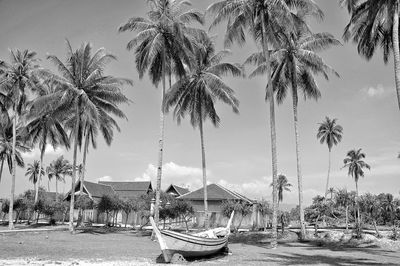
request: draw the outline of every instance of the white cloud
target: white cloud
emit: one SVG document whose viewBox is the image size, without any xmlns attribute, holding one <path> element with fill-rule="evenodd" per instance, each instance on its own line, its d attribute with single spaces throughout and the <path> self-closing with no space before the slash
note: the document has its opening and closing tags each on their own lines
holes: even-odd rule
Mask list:
<svg viewBox="0 0 400 266">
<path fill-rule="evenodd" d="M 375 87 L 372 87 L 374 86 L 364 88 L 363 91 L 370 97 L 380 97 L 384 95 L 385 94 L 389 91 L 389 88 L 385 88 L 383 85 L 379 84 Z"/>
<path fill-rule="evenodd" d="M 179 165 L 173 162 L 170 162 L 163 165 L 162 172 L 162 187 L 165 188 L 172 183 L 181 186 L 189 187 L 190 190 L 196 189 L 202 186 L 202 169 L 193 167 Z M 135 181 L 152 181 L 154 186 L 155 185 L 157 173 L 157 167 L 150 163 L 142 176 L 135 178 Z M 207 170 L 207 176 L 210 177 L 213 175 Z"/>
<path fill-rule="evenodd" d="M 97 181 L 113 181 L 113 178 L 110 176 L 104 176 L 102 177 L 97 179 Z"/>
<path fill-rule="evenodd" d="M 59 147 L 58 146 L 55 150 L 51 145 L 47 144 L 45 150 L 45 155 L 55 155 L 53 156 L 61 155 L 65 153 L 65 151 L 63 148 Z M 39 159 L 40 155 L 40 150 L 39 148 L 35 148 L 30 152 L 24 153 L 22 154 L 24 158 L 33 159 Z"/>
</svg>

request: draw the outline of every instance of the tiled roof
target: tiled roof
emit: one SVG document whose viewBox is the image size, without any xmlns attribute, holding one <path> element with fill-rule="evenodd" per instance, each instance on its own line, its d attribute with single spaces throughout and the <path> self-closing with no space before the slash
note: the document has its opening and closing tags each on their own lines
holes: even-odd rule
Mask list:
<svg viewBox="0 0 400 266">
<path fill-rule="evenodd" d="M 95 183 L 87 181 L 84 181 L 84 193 L 88 194 L 93 198 L 100 198 L 104 195 L 113 196 L 115 193 L 111 186 L 100 184 Z M 75 192 L 79 192 L 80 186 L 80 181 L 77 181 L 75 185 Z M 71 189 L 66 195 L 64 199 L 69 201 L 70 199 L 70 195 Z"/>
<path fill-rule="evenodd" d="M 251 203 L 253 203 L 253 201 L 246 197 L 238 193 L 225 188 L 217 184 L 211 184 L 207 185 L 207 194 L 208 200 L 242 200 Z M 201 188 L 197 190 L 192 192 L 189 192 L 183 195 L 178 197 L 178 199 L 197 200 L 204 200 L 204 192 L 203 188 Z"/>
<path fill-rule="evenodd" d="M 147 192 L 152 190 L 151 182 L 149 181 L 137 182 L 115 182 L 103 181 L 99 181 L 99 184 L 111 186 L 116 193 L 122 198 L 132 198 L 140 196 L 147 193 Z"/>
<path fill-rule="evenodd" d="M 101 197 L 104 195 L 108 195 L 110 196 L 115 194 L 115 192 L 111 186 L 107 185 L 84 181 L 84 186 L 89 194 L 93 197 Z M 79 183 L 80 182 L 76 183 L 79 184 Z"/>
<path fill-rule="evenodd" d="M 166 193 L 170 193 L 177 194 L 177 196 L 180 196 L 189 192 L 190 192 L 189 189 L 175 185 L 172 184 L 167 188 Z"/>
<path fill-rule="evenodd" d="M 133 190 L 142 191 L 147 191 L 149 188 L 152 189 L 151 182 L 149 181 L 145 181 L 135 182 L 137 181 L 131 182 L 115 182 L 103 181 L 99 181 L 99 184 L 102 184 L 112 186 L 115 191 L 129 191 Z"/>
</svg>

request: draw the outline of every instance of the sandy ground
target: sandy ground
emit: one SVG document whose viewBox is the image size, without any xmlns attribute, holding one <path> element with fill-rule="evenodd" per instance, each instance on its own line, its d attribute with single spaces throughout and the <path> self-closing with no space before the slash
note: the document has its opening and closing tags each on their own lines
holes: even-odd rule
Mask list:
<svg viewBox="0 0 400 266">
<path fill-rule="evenodd" d="M 140 265 L 154 265 L 156 257 L 160 254 L 158 243 L 150 240 L 149 236 L 144 236 L 131 231 L 119 232 L 101 232 L 85 231 L 72 235 L 67 232 L 41 232 L 0 234 L 0 265 Z M 259 236 L 249 238 L 233 238 L 229 246 L 232 254 L 224 256 L 218 256 L 207 260 L 193 261 L 188 264 L 195 265 L 400 265 L 400 250 L 385 250 L 373 244 L 355 248 L 331 246 L 322 246 L 317 242 L 310 242 L 300 243 L 296 241 L 281 242 L 277 249 L 268 249 L 268 240 Z"/>
</svg>

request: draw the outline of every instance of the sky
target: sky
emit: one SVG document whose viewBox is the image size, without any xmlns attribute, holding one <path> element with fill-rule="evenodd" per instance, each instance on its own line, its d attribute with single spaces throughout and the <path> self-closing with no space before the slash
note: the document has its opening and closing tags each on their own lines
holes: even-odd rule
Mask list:
<svg viewBox="0 0 400 266">
<path fill-rule="evenodd" d="M 101 138 L 97 149 L 89 151 L 87 165 L 86 180 L 94 182 L 101 180 L 124 181 L 151 180 L 155 187 L 159 129 L 160 88 L 155 88 L 146 76 L 140 81 L 134 62 L 134 54 L 126 49 L 126 43 L 136 35 L 132 32 L 118 33 L 117 28 L 131 17 L 147 15 L 148 7 L 145 0 L 0 0 L 0 59 L 9 60 L 9 49 L 29 49 L 37 52 L 43 66 L 56 71 L 46 59 L 46 54 L 53 54 L 64 59 L 66 52 L 65 38 L 69 40 L 74 48 L 78 48 L 82 42 L 91 42 L 95 50 L 103 47 L 119 59 L 106 68 L 106 74 L 133 79 L 134 87 L 124 87 L 124 92 L 133 103 L 121 107 L 129 120 L 119 120 L 122 133 L 117 133 L 110 148 Z M 320 144 L 316 137 L 318 125 L 327 116 L 338 119 L 338 123 L 344 127 L 343 141 L 332 150 L 331 187 L 355 190 L 355 183 L 342 166 L 347 151 L 360 148 L 366 153 L 366 161 L 372 167 L 359 182 L 360 193 L 370 192 L 374 193 L 387 192 L 399 196 L 400 190 L 400 159 L 396 158 L 400 150 L 400 121 L 395 92 L 393 62 L 384 65 L 380 50 L 369 63 L 357 54 L 357 47 L 352 43 L 344 43 L 341 37 L 345 26 L 349 18 L 345 10 L 339 8 L 338 1 L 326 0 L 316 0 L 325 14 L 325 21 L 310 23 L 314 32 L 330 32 L 344 44 L 320 53 L 324 60 L 340 74 L 340 79 L 333 76 L 327 81 L 319 78 L 318 82 L 322 97 L 317 101 L 300 99 L 299 108 L 300 157 L 305 203 L 310 204 L 313 197 L 324 192 L 328 165 L 328 147 Z M 217 111 L 221 118 L 221 124 L 217 129 L 208 122 L 204 127 L 208 182 L 220 184 L 254 199 L 271 199 L 271 186 L 272 177 L 269 119 L 269 109 L 264 100 L 266 78 L 245 79 L 228 77 L 223 80 L 234 90 L 240 102 L 240 114 L 234 114 L 230 108 L 217 103 Z M 162 188 L 166 188 L 170 183 L 187 187 L 192 190 L 202 187 L 200 138 L 198 129 L 193 129 L 187 120 L 178 125 L 170 113 L 166 119 L 164 148 Z M 287 176 L 292 185 L 291 192 L 284 193 L 284 202 L 290 204 L 298 203 L 296 162 L 292 105 L 290 94 L 284 103 L 276 107 L 278 172 Z M 241 64 L 256 48 L 249 37 L 248 44 L 242 47 L 233 46 L 231 56 L 225 60 Z M 61 148 L 47 147 L 44 161 L 45 166 L 62 154 L 72 162 L 72 152 Z M 26 169 L 17 168 L 16 194 L 33 187 L 25 175 Z M 0 185 L 0 198 L 9 197 L 11 184 L 10 173 L 5 169 Z M 222 49 L 224 27 L 220 26 L 210 32 L 215 35 L 217 48 Z M 193 8 L 204 11 L 214 0 L 192 0 Z M 23 155 L 27 164 L 39 159 L 38 149 Z M 68 180 L 58 188 L 66 193 L 72 182 Z M 43 177 L 42 186 L 48 187 L 47 177 Z M 55 182 L 50 181 L 50 190 L 55 191 Z"/>
</svg>

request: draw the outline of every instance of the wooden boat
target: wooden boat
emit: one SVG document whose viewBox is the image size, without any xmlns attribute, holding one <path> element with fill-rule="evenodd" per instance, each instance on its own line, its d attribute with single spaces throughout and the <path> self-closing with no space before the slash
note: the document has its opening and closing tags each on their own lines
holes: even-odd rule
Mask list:
<svg viewBox="0 0 400 266">
<path fill-rule="evenodd" d="M 155 223 L 153 217 L 150 217 L 150 221 L 159 243 L 165 262 L 169 263 L 175 255 L 182 256 L 185 258 L 196 257 L 200 257 L 219 253 L 228 248 L 228 239 L 230 232 L 230 228 L 234 215 L 233 211 L 226 228 L 222 228 L 225 231 L 224 236 L 211 238 L 200 236 L 202 233 L 195 235 L 186 234 L 168 230 L 160 230 Z M 214 229 L 204 232 L 204 235 L 212 235 L 214 230 Z M 221 228 L 218 228 L 215 232 L 221 232 Z"/>
</svg>

